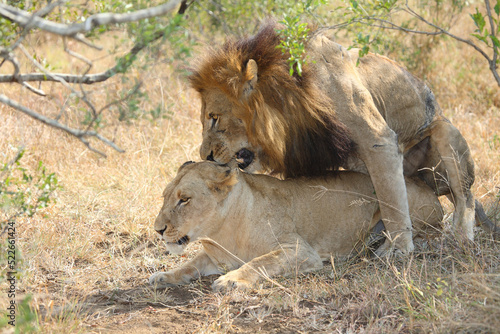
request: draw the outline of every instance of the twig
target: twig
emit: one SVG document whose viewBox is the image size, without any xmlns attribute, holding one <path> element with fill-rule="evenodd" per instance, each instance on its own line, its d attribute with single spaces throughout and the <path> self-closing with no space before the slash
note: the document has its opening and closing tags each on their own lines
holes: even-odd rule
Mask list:
<svg viewBox="0 0 500 334">
<path fill-rule="evenodd" d="M 24 148 L 22 145 L 20 148 L 19 146 L 16 156 L 3 166 L 1 170 L 0 171 L 0 177 L 4 178 L 4 175 L 8 173 L 14 163 L 16 163 L 24 153 Z"/>
<path fill-rule="evenodd" d="M 493 43 L 493 56 L 491 61 L 489 61 L 490 69 L 493 73 L 500 87 L 500 77 L 497 71 L 497 66 L 498 48 L 494 42 Z M 491 32 L 491 36 L 496 36 L 496 31 L 493 19 L 492 17 L 491 8 L 489 1 L 490 0 L 485 0 L 485 2 L 487 13 L 489 20 Z"/>
<path fill-rule="evenodd" d="M 13 44 L 9 46 L 10 50 L 14 50 L 19 46 L 31 29 L 32 28 L 32 24 L 35 19 L 39 17 L 42 17 L 47 15 L 51 12 L 58 6 L 64 2 L 62 1 L 56 1 L 52 3 L 50 3 L 45 7 L 35 12 L 31 15 L 27 21 L 26 26 L 26 27 L 21 33 L 19 38 Z M 1 15 L 1 7 L 0 9 L 0 17 Z M 0 3 L 0 7 L 2 6 Z"/>
<path fill-rule="evenodd" d="M 13 66 L 14 68 L 14 72 L 12 76 L 14 80 L 12 81 L 16 81 L 20 84 L 21 84 L 34 93 L 38 95 L 45 96 L 47 95 L 41 90 L 34 87 L 27 83 L 22 81 L 23 80 L 19 80 L 19 75 L 20 69 L 19 64 L 17 60 L 13 54 L 5 49 L 1 49 L 0 52 L 0 57 L 4 57 L 4 58 L 0 66 L 6 61 L 10 62 Z"/>
<path fill-rule="evenodd" d="M 73 75 L 62 73 L 36 73 L 12 75 L 0 75 L 0 83 L 22 81 L 22 82 L 29 81 L 27 82 L 38 81 L 52 81 L 61 82 L 61 80 L 67 83 L 74 83 L 91 85 L 100 82 L 104 82 L 119 72 L 122 65 L 118 63 L 113 67 L 103 72 L 95 74 Z M 130 58 L 136 55 L 148 45 L 144 42 L 140 41 L 133 46 L 131 50 L 127 53 L 125 57 Z M 150 43 L 164 37 L 164 32 L 160 31 L 155 34 L 149 42 Z"/>
<path fill-rule="evenodd" d="M 87 139 L 89 137 L 94 137 L 117 151 L 121 153 L 126 152 L 120 148 L 112 141 L 104 137 L 98 133 L 94 131 L 84 131 L 72 128 L 58 122 L 58 121 L 40 114 L 26 107 L 21 105 L 2 94 L 0 94 L 0 102 L 5 104 L 21 112 L 22 112 L 36 120 L 55 128 L 59 129 L 79 139 L 83 143 L 92 151 L 105 157 L 106 157 L 106 154 L 92 147 Z"/>
<path fill-rule="evenodd" d="M 175 306 L 164 304 L 166 303 L 158 302 L 147 302 L 148 307 L 149 306 L 156 307 L 162 307 L 170 309 L 173 309 L 181 313 L 184 313 L 196 315 L 205 315 L 204 313 L 196 312 L 191 311 L 180 308 L 183 306 L 188 306 L 186 305 L 179 305 Z"/>
<path fill-rule="evenodd" d="M 441 31 L 426 31 L 414 30 L 403 27 L 392 22 L 384 19 L 374 17 L 370 17 L 366 19 L 380 22 L 386 24 L 390 25 L 389 26 L 383 25 L 379 25 L 369 24 L 369 26 L 379 27 L 379 28 L 402 31 L 408 33 L 419 34 L 433 36 L 445 34 Z"/>
<path fill-rule="evenodd" d="M 498 48 L 493 42 L 493 56 L 492 58 L 480 47 L 470 40 L 458 36 L 451 33 L 447 30 L 429 21 L 412 9 L 406 0 L 404 11 L 430 27 L 436 29 L 436 31 L 423 31 L 406 28 L 391 21 L 377 17 L 368 15 L 361 18 L 353 19 L 344 23 L 331 27 L 333 29 L 350 25 L 355 23 L 359 23 L 370 26 L 385 29 L 398 30 L 407 33 L 427 35 L 431 36 L 442 35 L 446 35 L 473 48 L 485 58 L 489 64 L 489 68 L 493 75 L 498 85 L 500 86 L 500 76 L 497 70 Z M 490 5 L 489 0 L 485 0 L 485 3 L 491 29 L 490 36 L 495 36 L 495 28 Z M 373 22 L 378 22 L 381 24 L 373 24 Z"/>
<path fill-rule="evenodd" d="M 140 87 L 142 86 L 142 82 L 140 82 L 136 84 L 124 97 L 117 100 L 113 101 L 109 103 L 103 107 L 98 111 L 98 115 L 102 113 L 105 110 L 109 108 L 114 105 L 118 104 L 126 100 L 132 96 L 139 91 Z"/>
<path fill-rule="evenodd" d="M 409 14 L 410 14 L 426 24 L 440 31 L 444 34 L 455 39 L 472 47 L 482 55 L 489 61 L 490 61 L 490 59 L 488 55 L 479 47 L 476 44 L 469 40 L 462 38 L 451 33 L 443 28 L 436 25 L 431 22 L 430 22 L 423 17 L 417 13 L 408 5 L 408 1 L 406 1 L 406 6 Z"/>
<path fill-rule="evenodd" d="M 152 8 L 148 8 L 125 14 L 103 13 L 96 14 L 89 17 L 82 23 L 74 23 L 70 25 L 52 22 L 39 17 L 35 17 L 30 13 L 4 4 L 0 4 L 0 17 L 2 17 L 16 23 L 22 27 L 33 27 L 62 36 L 74 36 L 79 33 L 87 32 L 98 26 L 105 25 L 125 23 L 141 20 L 164 15 L 176 8 L 181 2 L 181 0 L 172 0 L 164 4 Z"/>
<path fill-rule="evenodd" d="M 499 86 L 500 86 L 500 76 L 497 71 L 496 60 L 497 54 L 495 46 L 493 47 L 494 53 L 494 59 L 491 59 L 488 54 L 473 42 L 469 40 L 460 37 L 451 33 L 443 28 L 436 25 L 430 22 L 414 11 L 409 5 L 407 0 L 406 5 L 409 14 L 410 14 L 426 24 L 440 31 L 444 34 L 458 41 L 466 44 L 472 47 L 484 57 L 488 61 L 489 67 Z M 489 6 L 489 0 L 485 0 L 490 21 L 492 24 L 491 9 L 488 10 Z"/>
<path fill-rule="evenodd" d="M 81 97 L 81 94 L 80 94 L 75 90 L 62 78 L 45 70 L 41 64 L 32 57 L 23 45 L 19 45 L 19 48 L 28 60 L 36 67 L 41 71 L 43 72 L 42 74 L 47 77 L 52 77 L 52 81 L 56 81 L 60 83 L 79 97 Z M 20 80 L 20 76 L 18 76 L 18 81 Z"/>
<path fill-rule="evenodd" d="M 81 43 L 95 49 L 100 51 L 103 50 L 103 47 L 96 45 L 87 40 L 83 34 L 77 34 L 74 36 L 72 36 L 72 38 Z"/>
<path fill-rule="evenodd" d="M 46 94 L 43 90 L 39 89 L 36 88 L 32 86 L 26 82 L 22 82 L 21 84 L 34 93 L 41 96 L 46 96 Z"/>
</svg>

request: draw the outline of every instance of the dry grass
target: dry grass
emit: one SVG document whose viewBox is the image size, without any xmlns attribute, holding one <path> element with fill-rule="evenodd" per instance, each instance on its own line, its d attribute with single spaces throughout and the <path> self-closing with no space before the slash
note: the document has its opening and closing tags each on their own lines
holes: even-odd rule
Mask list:
<svg viewBox="0 0 500 334">
<path fill-rule="evenodd" d="M 153 292 L 145 283 L 151 273 L 177 266 L 187 258 L 167 256 L 151 225 L 160 207 L 162 189 L 185 160 L 197 160 L 201 134 L 198 97 L 170 67 L 159 63 L 135 76 L 146 80 L 145 89 L 153 106 L 160 102 L 175 112 L 169 118 L 152 121 L 144 119 L 120 125 L 110 117 L 104 132 L 115 140 L 127 153 L 120 154 L 107 150 L 109 157 L 104 159 L 89 151 L 74 139 L 0 105 L 0 161 L 15 155 L 15 148 L 22 145 L 28 150 L 22 162 L 31 171 L 40 160 L 58 176 L 62 188 L 55 193 L 56 202 L 32 218 L 17 222 L 18 247 L 24 258 L 22 279 L 18 284 L 18 294 L 33 294 L 33 307 L 38 315 L 38 328 L 45 333 L 78 332 L 243 332 L 367 332 L 500 332 L 500 244 L 478 229 L 477 243 L 465 246 L 455 243 L 447 228 L 432 248 L 422 249 L 403 262 L 360 259 L 354 262 L 328 265 L 319 273 L 278 280 L 293 293 L 265 284 L 250 293 L 212 294 L 208 289 L 211 278 L 196 282 L 187 287 Z M 485 204 L 487 211 L 498 219 L 498 202 L 500 179 L 500 93 L 481 58 L 469 49 L 451 40 L 434 45 L 429 54 L 434 70 L 426 74 L 446 114 L 468 139 L 476 165 L 475 195 Z M 64 94 L 56 85 L 44 84 L 43 88 L 53 96 L 52 101 L 47 102 L 14 85 L 2 87 L 6 95 L 20 97 L 26 106 L 54 115 Z M 100 104 L 124 87 L 117 77 L 104 85 L 89 87 L 93 100 Z M 49 57 L 58 58 L 59 54 L 50 51 L 60 42 L 51 40 L 40 45 Z M 103 54 L 89 54 L 92 59 L 103 58 L 97 63 L 104 68 L 113 61 Z M 78 112 L 78 104 L 70 105 L 66 120 L 77 124 L 69 111 Z M 75 64 L 61 62 L 61 71 L 74 71 Z M 0 296 L 0 308 L 5 310 L 8 300 L 3 292 Z M 193 256 L 195 245 L 186 257 Z"/>
</svg>

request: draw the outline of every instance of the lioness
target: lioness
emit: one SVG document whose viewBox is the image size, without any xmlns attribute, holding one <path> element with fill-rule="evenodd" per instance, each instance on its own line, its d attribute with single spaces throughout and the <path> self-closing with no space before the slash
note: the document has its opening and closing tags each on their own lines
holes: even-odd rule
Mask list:
<svg viewBox="0 0 500 334">
<path fill-rule="evenodd" d="M 422 82 L 399 65 L 385 57 L 373 54 L 359 58 L 356 49 L 348 50 L 335 42 L 323 31 L 314 31 L 306 43 L 307 62 L 301 75 L 290 76 L 287 58 L 276 46 L 280 43 L 280 36 L 276 33 L 274 24 L 268 24 L 254 37 L 229 42 L 204 54 L 190 77 L 191 85 L 200 93 L 202 104 L 203 141 L 200 151 L 201 158 L 226 163 L 236 156 L 241 162 L 241 167 L 251 172 L 258 170 L 282 174 L 287 177 L 320 175 L 338 167 L 363 170 L 369 173 L 381 205 L 380 209 L 387 230 L 391 236 L 379 250 L 379 254 L 384 254 L 393 246 L 404 254 L 413 249 L 408 201 L 406 196 L 404 174 L 422 177 L 439 195 L 447 193 L 455 205 L 454 226 L 459 234 L 473 240 L 474 212 L 474 199 L 470 190 L 474 180 L 474 168 L 467 143 L 459 132 L 444 116 L 431 90 Z"/>
<path fill-rule="evenodd" d="M 182 165 L 176 176 L 167 186 L 163 194 L 164 202 L 154 225 L 155 229 L 164 239 L 170 253 L 182 253 L 187 244 L 202 238 L 203 250 L 198 253 L 195 258 L 179 268 L 166 272 L 157 272 L 151 276 L 149 281 L 153 286 L 161 287 L 186 284 L 200 276 L 227 273 L 216 280 L 212 286 L 216 291 L 234 287 L 245 288 L 260 280 L 259 270 L 271 275 L 287 274 L 298 271 L 305 272 L 322 268 L 322 260 L 330 259 L 330 255 L 346 256 L 352 253 L 356 245 L 380 219 L 379 205 L 368 175 L 354 172 L 340 172 L 334 176 L 280 180 L 270 176 L 248 174 L 233 168 L 206 161 Z M 407 185 L 410 210 L 415 228 L 422 230 L 438 227 L 442 219 L 441 205 L 433 191 L 423 183 L 418 185 L 410 180 Z"/>
</svg>

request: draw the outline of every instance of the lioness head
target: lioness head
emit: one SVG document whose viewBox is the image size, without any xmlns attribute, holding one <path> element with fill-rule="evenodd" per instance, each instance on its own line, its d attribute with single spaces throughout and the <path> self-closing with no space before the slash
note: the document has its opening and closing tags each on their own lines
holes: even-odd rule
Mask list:
<svg viewBox="0 0 500 334">
<path fill-rule="evenodd" d="M 154 227 L 166 242 L 168 251 L 175 254 L 182 253 L 188 243 L 208 234 L 208 228 L 216 229 L 221 220 L 219 211 L 221 207 L 220 202 L 224 200 L 232 187 L 237 181 L 236 171 L 229 167 L 211 162 L 202 162 L 198 163 L 188 162 L 180 167 L 177 175 L 167 186 L 163 193 L 164 203 L 155 221 Z"/>
</svg>

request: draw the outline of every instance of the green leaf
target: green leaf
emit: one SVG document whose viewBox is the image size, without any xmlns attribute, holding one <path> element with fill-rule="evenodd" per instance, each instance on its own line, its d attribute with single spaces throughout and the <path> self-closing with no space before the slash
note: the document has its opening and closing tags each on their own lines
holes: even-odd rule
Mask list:
<svg viewBox="0 0 500 334">
<path fill-rule="evenodd" d="M 477 8 L 476 9 L 476 13 L 474 14 L 470 14 L 470 15 L 478 29 L 479 32 L 482 33 L 485 26 L 486 22 L 482 13 L 479 12 Z"/>
<path fill-rule="evenodd" d="M 479 40 L 483 42 L 487 45 L 489 45 L 489 41 L 488 40 L 485 36 L 477 34 L 470 34 L 475 37 Z"/>
<path fill-rule="evenodd" d="M 490 35 L 490 37 L 494 45 L 498 48 L 500 48 L 500 43 L 499 39 L 495 36 L 494 35 Z"/>
<path fill-rule="evenodd" d="M 499 14 L 500 16 L 500 0 L 497 0 L 497 2 L 495 6 L 494 5 L 494 10 L 498 17 Z"/>
</svg>

